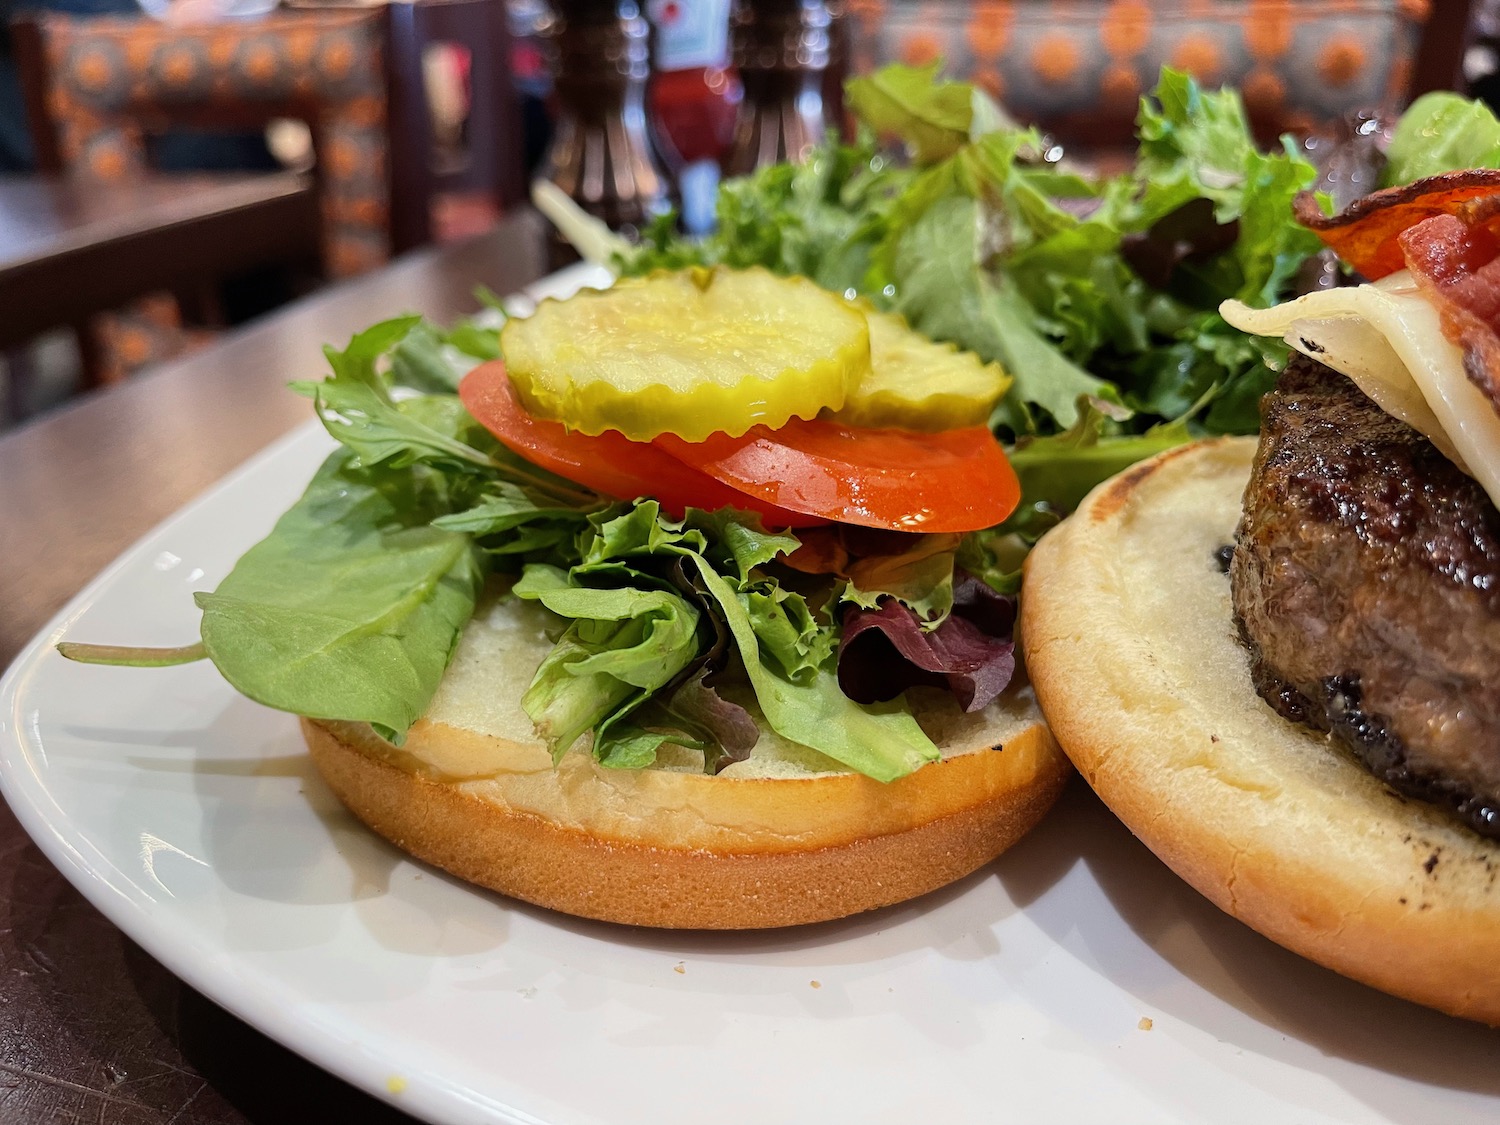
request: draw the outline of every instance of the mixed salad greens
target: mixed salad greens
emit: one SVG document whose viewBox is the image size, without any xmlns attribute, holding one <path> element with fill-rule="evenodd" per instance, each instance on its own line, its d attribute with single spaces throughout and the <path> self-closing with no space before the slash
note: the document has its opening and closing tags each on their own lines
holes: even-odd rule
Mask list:
<svg viewBox="0 0 1500 1125">
<path fill-rule="evenodd" d="M 1012 128 L 978 87 L 940 80 L 938 63 L 919 68 L 894 65 L 848 83 L 847 99 L 863 127 L 852 145 L 831 139 L 802 163 L 773 165 L 720 188 L 717 233 L 702 241 L 686 240 L 666 216 L 614 264 L 627 276 L 687 264 L 765 265 L 901 312 L 917 330 L 1000 362 L 1015 383 L 990 421 L 1014 445 L 1010 457 L 1022 479 L 1025 504 L 1010 525 L 1034 532 L 1072 508 L 1094 484 L 1136 460 L 1203 434 L 1256 432 L 1259 400 L 1287 359 L 1284 342 L 1245 335 L 1227 324 L 1216 310 L 1229 297 L 1263 308 L 1288 295 L 1322 243 L 1292 218 L 1291 201 L 1301 190 L 1330 188 L 1325 145 L 1311 150 L 1288 136 L 1270 153 L 1257 146 L 1236 90 L 1205 91 L 1188 74 L 1168 68 L 1138 111 L 1136 160 L 1115 175 L 1089 176 L 1071 168 L 1038 130 Z M 1382 162 L 1358 193 L 1458 168 L 1500 166 L 1500 124 L 1488 107 L 1454 94 L 1436 93 L 1419 98 L 1395 125 L 1383 156 L 1367 134 L 1355 138 Z M 907 158 L 891 156 L 893 139 Z"/>
<path fill-rule="evenodd" d="M 1170 69 L 1139 111 L 1139 157 L 1129 171 L 1093 180 L 1051 160 L 1039 132 L 1008 127 L 979 91 L 900 65 L 849 83 L 849 99 L 865 126 L 855 144 L 827 143 L 802 165 L 776 165 L 721 188 L 718 232 L 702 243 L 681 239 L 665 220 L 615 263 L 627 275 L 685 266 L 762 266 L 901 313 L 921 332 L 1000 362 L 1014 380 L 989 422 L 1010 443 L 1024 498 L 1017 515 L 997 529 L 944 535 L 872 531 L 843 525 L 777 533 L 736 508 L 669 514 L 656 499 L 612 500 L 537 467 L 509 450 L 465 409 L 456 392 L 469 369 L 501 355 L 499 300 L 482 317 L 445 329 L 409 316 L 383 322 L 326 352 L 332 373 L 322 382 L 297 385 L 339 444 L 298 502 L 212 593 L 199 593 L 202 643 L 165 651 L 62 644 L 65 655 L 116 664 L 161 665 L 208 657 L 242 694 L 276 708 L 317 718 L 367 722 L 395 743 L 423 713 L 488 582 L 555 613 L 559 636 L 522 703 L 557 756 L 591 731 L 593 755 L 606 766 L 646 767 L 665 742 L 700 748 L 710 772 L 749 755 L 762 724 L 848 768 L 889 780 L 939 756 L 901 695 L 912 684 L 943 684 L 970 710 L 985 706 L 1010 680 L 1017 563 L 1026 541 L 1119 467 L 1199 433 L 1254 430 L 1257 400 L 1284 358 L 1284 345 L 1238 334 L 1214 310 L 1228 296 L 1262 307 L 1283 296 L 1319 242 L 1291 219 L 1291 199 L 1320 175 L 1292 141 L 1267 154 L 1255 147 L 1237 94 L 1208 92 Z M 1386 176 L 1419 176 L 1444 164 L 1500 160 L 1500 126 L 1481 106 L 1445 97 L 1420 100 L 1394 132 Z M 881 145 L 892 136 L 904 145 L 906 160 Z"/>
</svg>

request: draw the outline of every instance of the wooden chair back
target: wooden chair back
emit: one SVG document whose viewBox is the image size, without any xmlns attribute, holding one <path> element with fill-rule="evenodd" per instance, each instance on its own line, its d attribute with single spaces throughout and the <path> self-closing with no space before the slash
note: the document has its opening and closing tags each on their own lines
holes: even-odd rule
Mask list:
<svg viewBox="0 0 1500 1125">
<path fill-rule="evenodd" d="M 78 18 L 52 14 L 25 15 L 15 23 L 13 39 L 40 168 L 109 180 L 127 176 L 147 163 L 146 136 L 177 125 L 226 130 L 258 128 L 277 117 L 299 118 L 309 123 L 317 159 L 315 174 L 323 221 L 323 258 L 327 272 L 339 276 L 360 273 L 388 259 L 389 189 L 383 13 L 382 9 L 276 13 L 256 22 L 170 27 L 143 16 Z"/>
<path fill-rule="evenodd" d="M 109 180 L 127 175 L 147 162 L 146 136 L 177 125 L 224 130 L 260 128 L 275 117 L 305 120 L 313 136 L 316 186 L 322 206 L 325 267 L 335 277 L 358 273 L 433 238 L 432 207 L 438 193 L 454 190 L 482 192 L 494 200 L 497 213 L 518 203 L 525 194 L 520 109 L 510 76 L 504 0 L 421 0 L 375 8 L 283 10 L 255 21 L 177 27 L 143 17 L 72 17 L 54 14 L 23 14 L 13 25 L 13 40 L 39 163 L 43 171 L 72 171 Z M 423 53 L 436 42 L 459 45 L 469 57 L 468 158 L 455 162 L 437 153 L 422 71 Z"/>
<path fill-rule="evenodd" d="M 1129 144 L 1140 96 L 1154 85 L 1162 64 L 1189 71 L 1210 87 L 1228 85 L 1240 88 L 1253 126 L 1267 145 L 1282 131 L 1306 132 L 1357 110 L 1394 111 L 1423 90 L 1454 87 L 1465 44 L 1469 0 L 1186 0 L 841 0 L 849 15 L 853 71 L 864 72 L 887 60 L 920 65 L 943 59 L 947 75 L 980 83 L 1019 120 L 1036 124 L 1080 151 L 1119 150 Z"/>
</svg>

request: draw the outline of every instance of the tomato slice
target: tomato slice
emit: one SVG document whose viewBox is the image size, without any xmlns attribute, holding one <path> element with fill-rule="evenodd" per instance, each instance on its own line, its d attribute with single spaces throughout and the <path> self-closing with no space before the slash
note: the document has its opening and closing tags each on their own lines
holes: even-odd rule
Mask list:
<svg viewBox="0 0 1500 1125">
<path fill-rule="evenodd" d="M 826 421 L 794 419 L 774 431 L 757 426 L 739 438 L 717 433 L 699 444 L 664 434 L 653 443 L 688 465 L 767 503 L 840 522 L 905 531 L 962 532 L 998 525 L 1016 507 L 1021 493 L 1017 477 L 991 432 L 984 425 L 933 433 L 849 427 Z"/>
<path fill-rule="evenodd" d="M 729 505 L 758 513 L 770 527 L 806 527 L 828 523 L 826 519 L 804 512 L 785 509 L 710 477 L 649 443 L 634 442 L 611 430 L 594 436 L 569 431 L 561 423 L 535 418 L 524 410 L 501 361 L 491 361 L 474 368 L 460 383 L 459 397 L 470 413 L 510 450 L 534 464 L 605 495 L 626 501 L 645 496 L 656 498 L 669 513 L 679 517 L 688 505 L 712 511 Z"/>
</svg>

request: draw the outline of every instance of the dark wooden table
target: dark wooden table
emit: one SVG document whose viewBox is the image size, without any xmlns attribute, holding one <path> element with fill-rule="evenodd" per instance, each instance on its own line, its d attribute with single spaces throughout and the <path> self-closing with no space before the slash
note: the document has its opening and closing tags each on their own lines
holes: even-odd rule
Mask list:
<svg viewBox="0 0 1500 1125">
<path fill-rule="evenodd" d="M 168 368 L 99 393 L 0 439 L 0 669 L 58 608 L 132 541 L 276 437 L 309 417 L 309 404 L 284 389 L 287 381 L 320 371 L 320 347 L 390 315 L 411 310 L 447 320 L 475 309 L 472 291 L 481 283 L 503 294 L 531 282 L 545 269 L 540 226 L 534 216 L 522 214 L 474 241 L 409 257 L 381 272 L 329 289 Z M 297 1058 L 185 986 L 124 936 L 65 882 L 0 804 L 0 1121 L 10 1125 L 232 1125 L 294 1125 L 298 1123 L 380 1125 L 411 1120 Z"/>
<path fill-rule="evenodd" d="M 100 184 L 67 177 L 26 176 L 0 177 L 0 326 L 0 348 L 20 344 L 49 329 L 75 323 L 93 313 L 117 307 L 140 295 L 206 278 L 217 278 L 267 263 L 301 260 L 318 244 L 319 220 L 317 202 L 308 176 L 291 173 L 213 175 L 148 173 L 116 183 Z"/>
</svg>

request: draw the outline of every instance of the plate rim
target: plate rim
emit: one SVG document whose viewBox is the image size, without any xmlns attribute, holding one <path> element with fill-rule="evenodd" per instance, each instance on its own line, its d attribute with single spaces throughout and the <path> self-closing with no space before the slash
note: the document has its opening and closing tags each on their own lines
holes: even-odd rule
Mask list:
<svg viewBox="0 0 1500 1125">
<path fill-rule="evenodd" d="M 226 974 L 214 971 L 215 959 L 173 940 L 168 923 L 143 902 L 138 902 L 100 874 L 121 870 L 100 853 L 93 862 L 61 829 L 72 822 L 34 766 L 46 756 L 39 731 L 29 727 L 23 705 L 41 665 L 75 621 L 98 602 L 159 538 L 218 503 L 223 494 L 259 475 L 291 449 L 326 439 L 328 453 L 338 448 L 309 407 L 309 417 L 277 437 L 137 536 L 46 621 L 0 674 L 0 793 L 25 833 L 68 883 L 112 924 L 187 985 L 271 1039 L 356 1088 L 408 1113 L 436 1120 L 507 1125 L 548 1125 L 544 1120 L 396 1058 L 390 1047 L 353 1043 L 346 1051 L 327 1051 L 329 1037 L 314 1018 L 284 1019 L 288 1006 L 306 1013 L 306 1006 L 284 1003 L 298 997 L 270 976 L 247 988 L 237 968 Z M 600 266 L 578 262 L 504 298 L 533 301 L 590 284 L 600 277 Z M 400 1089 L 392 1089 L 391 1078 L 400 1075 Z"/>
<path fill-rule="evenodd" d="M 28 724 L 24 702 L 40 666 L 72 623 L 94 606 L 161 536 L 218 502 L 224 491 L 261 472 L 289 449 L 318 440 L 322 427 L 314 418 L 281 436 L 144 533 L 71 598 L 23 648 L 0 679 L 0 793 L 27 835 L 74 889 L 130 939 L 190 987 L 269 1038 L 358 1089 L 412 1115 L 441 1121 L 498 1123 L 502 1125 L 548 1125 L 541 1119 L 410 1065 L 385 1044 L 352 1043 L 346 1050 L 328 1051 L 330 1036 L 305 1005 L 287 1003 L 299 997 L 271 974 L 250 983 L 234 965 L 221 972 L 216 952 L 173 940 L 169 920 L 103 876 L 123 871 L 101 852 L 91 857 L 63 829 L 77 821 L 61 807 L 34 764 L 46 756 L 39 733 Z M 400 1075 L 401 1088 L 391 1089 L 390 1078 Z M 299 1011 L 297 1018 L 285 1018 L 289 1008 Z"/>
</svg>

